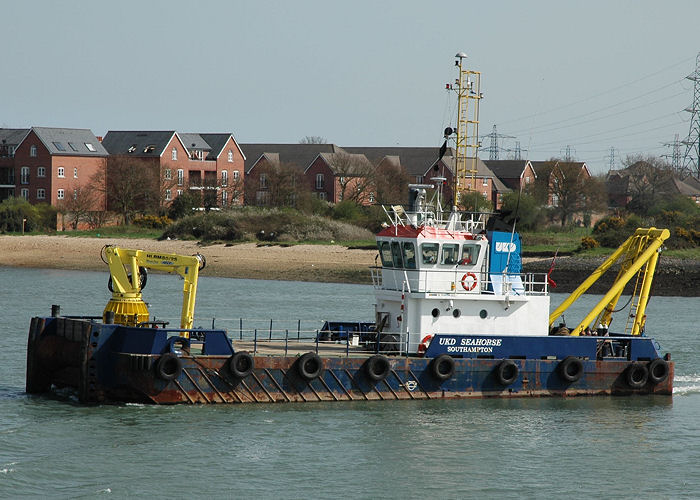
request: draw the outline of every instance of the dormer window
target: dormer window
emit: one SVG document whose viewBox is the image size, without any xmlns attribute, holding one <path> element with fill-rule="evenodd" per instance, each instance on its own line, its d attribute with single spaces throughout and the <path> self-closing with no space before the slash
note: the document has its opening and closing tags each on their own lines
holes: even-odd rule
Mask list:
<svg viewBox="0 0 700 500">
<path fill-rule="evenodd" d="M 96 150 L 92 143 L 84 143 L 85 147 L 91 152 L 96 152 Z"/>
</svg>

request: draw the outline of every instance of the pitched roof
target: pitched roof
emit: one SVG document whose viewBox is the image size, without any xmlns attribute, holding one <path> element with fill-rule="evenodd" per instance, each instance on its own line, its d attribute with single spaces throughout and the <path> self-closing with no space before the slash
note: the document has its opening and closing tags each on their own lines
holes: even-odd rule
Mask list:
<svg viewBox="0 0 700 500">
<path fill-rule="evenodd" d="M 476 165 L 477 165 L 475 177 L 483 179 L 484 178 L 490 178 L 492 179 L 495 190 L 499 192 L 509 192 L 513 190 L 502 182 L 486 164 L 483 160 L 477 157 Z M 443 157 L 442 161 L 452 174 L 454 171 L 455 158 L 451 156 L 449 157 Z M 473 158 L 467 158 L 468 166 L 470 165 Z"/>
<path fill-rule="evenodd" d="M 421 176 L 433 165 L 438 161 L 439 155 L 439 147 L 344 147 L 343 149 L 349 153 L 355 153 L 364 154 L 374 165 L 378 164 L 380 160 L 388 156 L 400 158 L 400 164 L 410 176 Z M 448 148 L 445 156 L 451 156 L 455 153 L 452 148 Z"/>
<path fill-rule="evenodd" d="M 194 133 L 178 133 L 179 136 L 183 144 L 188 151 L 195 150 L 210 151 L 211 147 L 208 143 L 200 134 Z"/>
<path fill-rule="evenodd" d="M 16 146 L 21 143 L 28 133 L 29 133 L 30 129 L 10 129 L 0 128 L 0 143 L 10 146 Z"/>
<path fill-rule="evenodd" d="M 334 174 L 340 174 L 350 176 L 361 176 L 366 174 L 366 169 L 363 173 L 363 169 L 372 168 L 372 163 L 368 160 L 364 154 L 356 154 L 344 152 L 329 153 L 321 152 L 318 156 L 322 158 Z"/>
<path fill-rule="evenodd" d="M 108 131 L 103 140 L 102 144 L 109 154 L 127 154 L 140 157 L 160 157 L 176 132 L 172 131 Z"/>
<path fill-rule="evenodd" d="M 108 152 L 89 129 L 54 128 L 44 127 L 32 127 L 32 130 L 48 150 L 51 155 L 66 156 L 94 156 L 99 157 L 108 156 Z"/>
<path fill-rule="evenodd" d="M 231 138 L 241 154 L 245 158 L 246 156 L 236 142 L 231 133 L 200 133 L 199 135 L 208 143 L 211 148 L 210 152 L 206 159 L 209 160 L 216 160 L 220 155 L 229 139 Z"/>
<path fill-rule="evenodd" d="M 279 163 L 291 165 L 301 169 L 306 169 L 311 162 L 322 152 L 329 153 L 342 152 L 344 149 L 334 144 L 239 144 L 245 156 L 245 172 L 248 173 L 251 169 L 265 153 L 276 153 Z"/>
</svg>

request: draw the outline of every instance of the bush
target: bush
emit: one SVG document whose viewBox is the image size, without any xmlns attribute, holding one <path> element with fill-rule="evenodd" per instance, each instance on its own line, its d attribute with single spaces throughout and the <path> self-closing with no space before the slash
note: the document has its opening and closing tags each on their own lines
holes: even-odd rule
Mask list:
<svg viewBox="0 0 700 500">
<path fill-rule="evenodd" d="M 134 219 L 132 223 L 137 226 L 155 229 L 164 229 L 172 223 L 172 220 L 165 216 L 161 216 L 147 215 L 142 217 Z"/>
<path fill-rule="evenodd" d="M 40 230 L 45 230 L 54 231 L 56 228 L 56 216 L 57 212 L 55 208 L 47 204 L 32 205 L 26 199 L 13 197 L 5 200 L 0 204 L 0 232 L 20 232 L 24 231 L 29 232 Z"/>
<path fill-rule="evenodd" d="M 618 247 L 632 235 L 637 228 L 642 227 L 642 221 L 637 215 L 631 215 L 625 218 L 618 216 L 610 216 L 602 219 L 595 224 L 592 233 L 592 237 L 602 246 L 608 248 L 614 248 Z"/>
<path fill-rule="evenodd" d="M 600 245 L 600 243 L 595 239 L 589 236 L 588 236 L 581 238 L 581 243 L 579 247 L 580 250 L 587 250 L 601 246 Z"/>
</svg>

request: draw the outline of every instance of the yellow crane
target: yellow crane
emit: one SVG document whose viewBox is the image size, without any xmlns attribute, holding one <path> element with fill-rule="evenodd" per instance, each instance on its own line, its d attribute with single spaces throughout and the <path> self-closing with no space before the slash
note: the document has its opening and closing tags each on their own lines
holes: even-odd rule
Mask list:
<svg viewBox="0 0 700 500">
<path fill-rule="evenodd" d="M 611 288 L 593 309 L 588 314 L 577 327 L 571 330 L 571 335 L 579 335 L 596 319 L 595 324 L 609 325 L 614 309 L 628 282 L 637 276 L 630 300 L 632 305 L 630 316 L 633 320 L 630 331 L 631 335 L 641 335 L 643 331 L 646 317 L 645 311 L 656 266 L 663 242 L 670 236 L 669 229 L 639 228 L 578 287 L 549 317 L 550 329 L 558 318 L 608 270 L 622 258 L 619 271 Z"/>
<path fill-rule="evenodd" d="M 103 320 L 107 320 L 107 313 L 114 313 L 114 323 L 129 326 L 143 326 L 149 322 L 149 312 L 146 304 L 142 298 L 142 292 L 147 280 L 147 269 L 159 270 L 180 275 L 184 280 L 180 329 L 191 329 L 193 325 L 197 284 L 199 271 L 205 267 L 206 261 L 201 254 L 190 256 L 121 248 L 109 245 L 103 248 L 103 260 L 108 264 L 110 272 L 109 288 L 113 295 L 103 311 Z"/>
</svg>

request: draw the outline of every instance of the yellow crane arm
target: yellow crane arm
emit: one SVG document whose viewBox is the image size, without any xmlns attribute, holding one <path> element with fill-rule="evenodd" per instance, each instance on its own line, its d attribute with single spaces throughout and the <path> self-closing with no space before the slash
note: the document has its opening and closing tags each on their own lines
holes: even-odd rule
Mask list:
<svg viewBox="0 0 700 500">
<path fill-rule="evenodd" d="M 629 238 L 607 259 L 557 308 L 551 313 L 549 318 L 550 328 L 561 314 L 565 311 L 582 295 L 609 269 L 618 261 L 621 256 L 626 256 L 616 279 L 611 288 L 600 301 L 588 314 L 577 327 L 571 330 L 571 335 L 579 335 L 599 314 L 605 323 L 609 324 L 611 314 L 627 283 L 646 265 L 641 288 L 638 299 L 632 334 L 639 335 L 643 327 L 646 307 L 659 253 L 659 249 L 665 240 L 671 235 L 667 229 L 653 228 L 638 228 L 633 235 Z"/>
<path fill-rule="evenodd" d="M 145 283 L 146 269 L 158 270 L 179 274 L 184 280 L 180 329 L 191 329 L 193 324 L 197 285 L 199 271 L 205 267 L 205 258 L 200 254 L 189 256 L 121 248 L 113 246 L 107 246 L 103 249 L 104 259 L 110 270 L 110 289 L 113 295 L 105 310 L 105 314 L 109 311 L 115 312 L 115 323 L 136 326 L 141 322 L 148 320 L 148 311 L 141 297 L 141 290 Z"/>
</svg>

